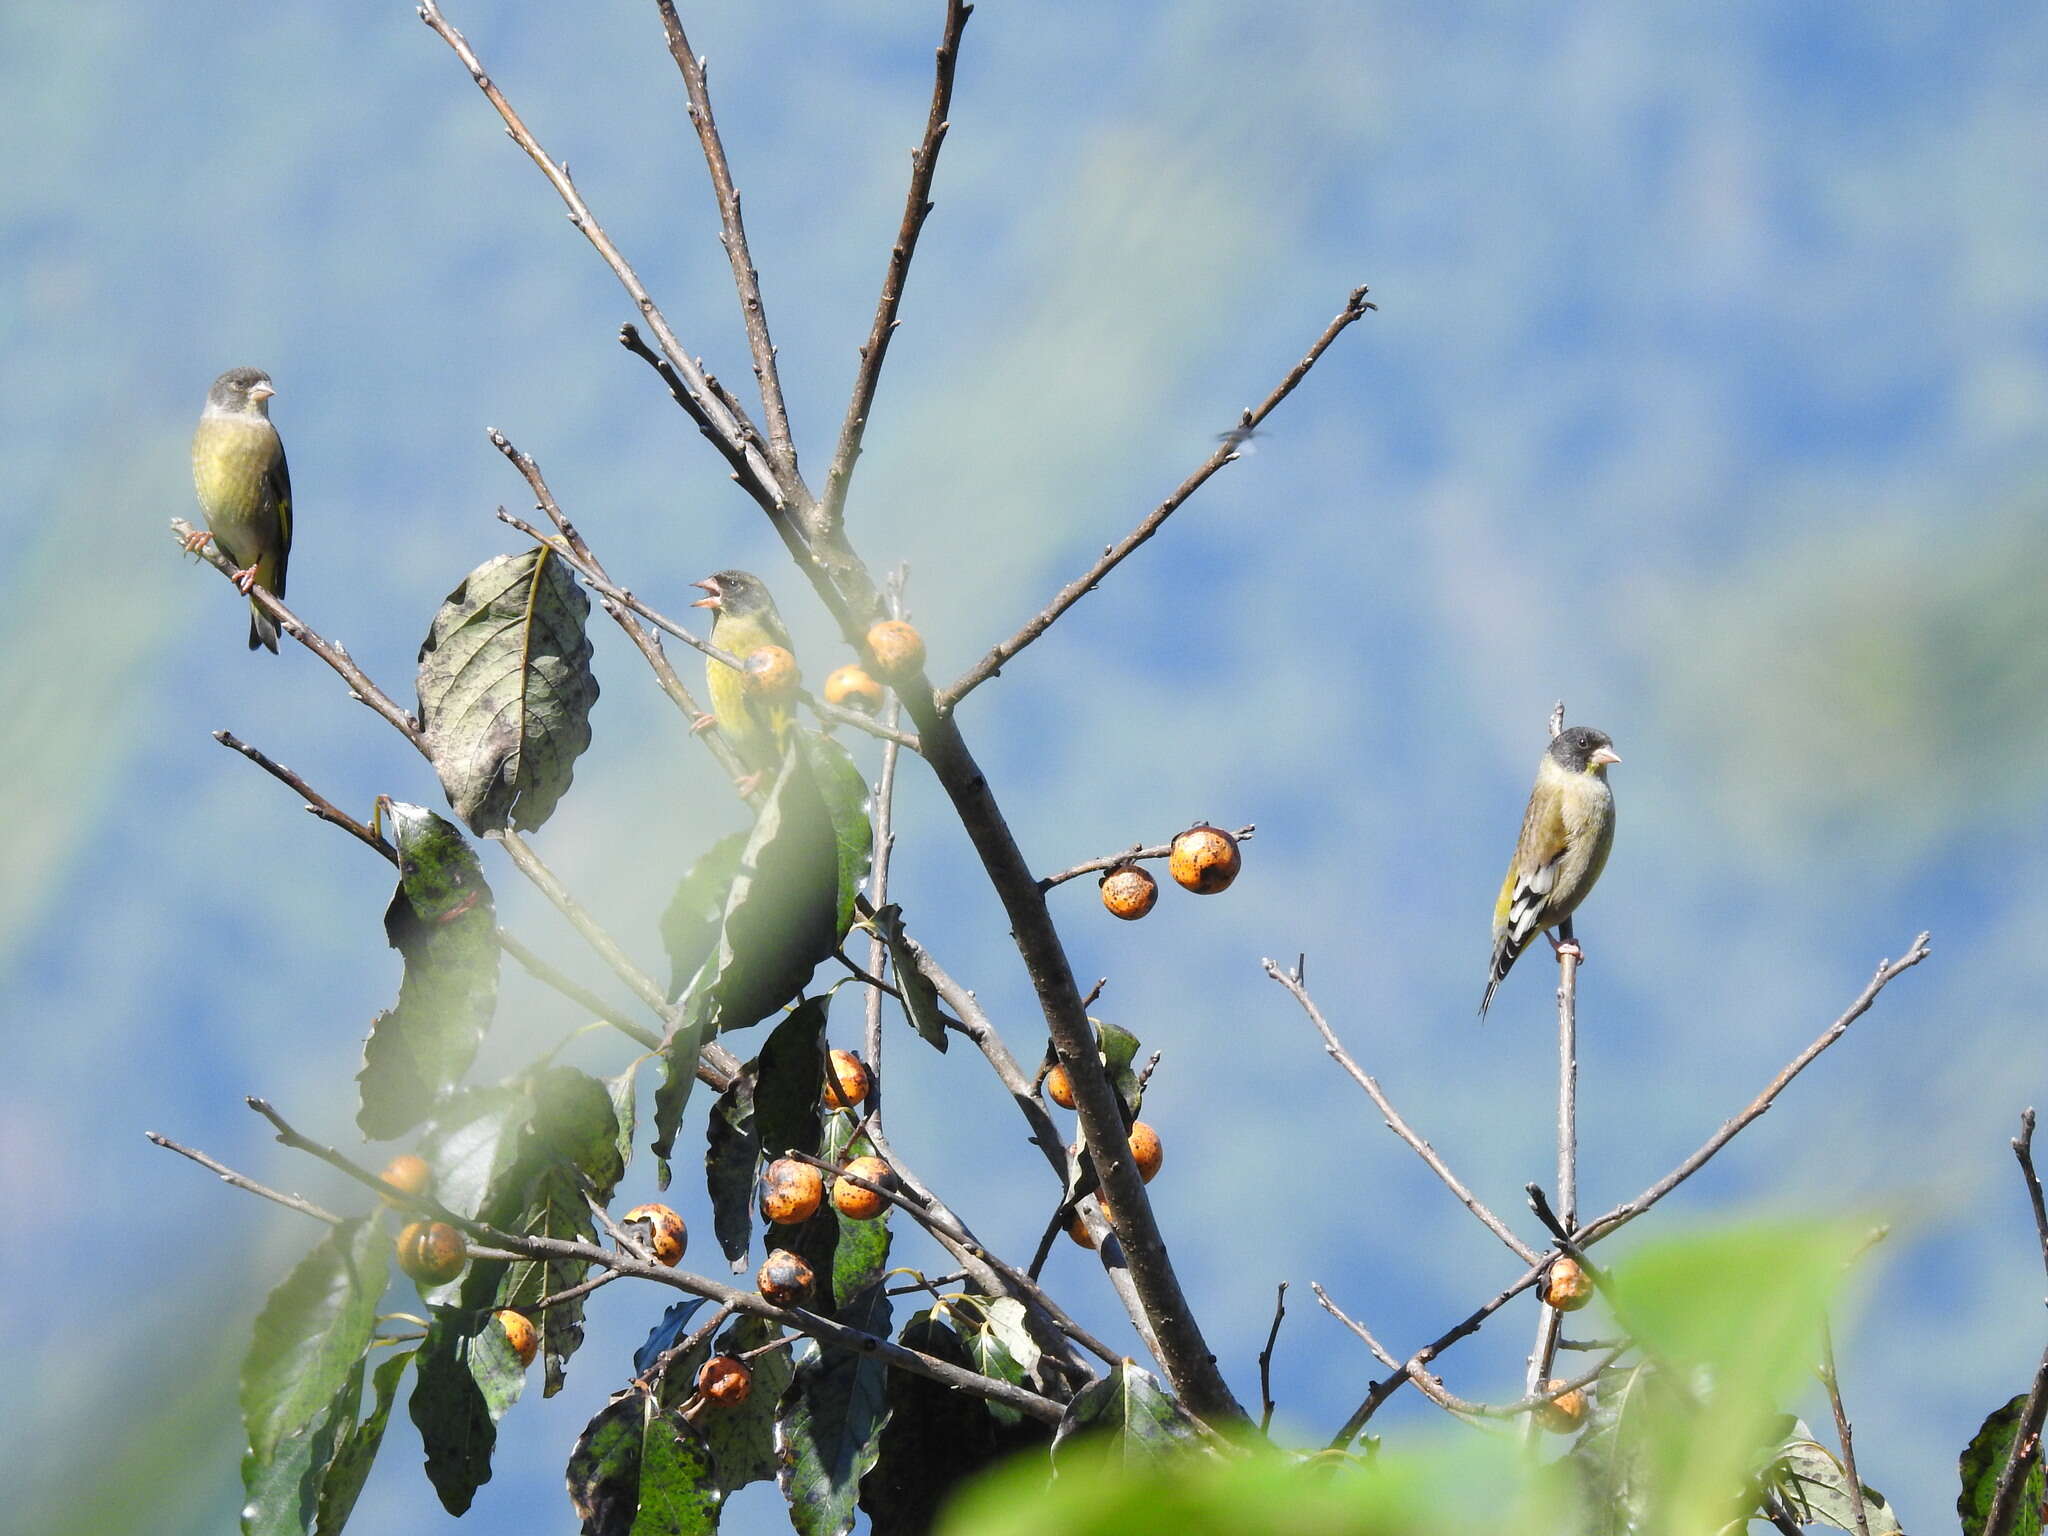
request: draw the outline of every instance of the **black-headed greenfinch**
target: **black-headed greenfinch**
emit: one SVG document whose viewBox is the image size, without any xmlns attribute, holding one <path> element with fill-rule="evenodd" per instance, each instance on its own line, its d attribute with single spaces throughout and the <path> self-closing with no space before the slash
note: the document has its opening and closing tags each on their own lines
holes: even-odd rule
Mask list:
<svg viewBox="0 0 2048 1536">
<path fill-rule="evenodd" d="M 748 690 L 741 672 L 715 659 L 706 658 L 707 687 L 715 721 L 755 780 L 779 767 L 794 716 L 787 698 L 770 701 Z M 764 645 L 792 649 L 790 638 L 770 593 L 759 577 L 741 570 L 723 570 L 693 584 L 709 594 L 691 605 L 714 610 L 710 642 L 742 662 Z"/>
<path fill-rule="evenodd" d="M 213 382 L 192 445 L 193 480 L 209 531 L 193 540 L 195 550 L 210 538 L 236 567 L 235 583 L 246 594 L 257 583 L 280 599 L 284 596 L 292 533 L 292 510 L 289 474 L 280 436 L 268 416 L 268 400 L 277 392 L 269 376 L 257 368 L 241 367 L 225 371 Z M 276 623 L 253 599 L 248 647 L 278 651 Z"/>
<path fill-rule="evenodd" d="M 1528 943 L 1538 934 L 1559 926 L 1562 944 L 1572 944 L 1570 917 L 1595 884 L 1608 858 L 1613 838 L 1614 803 L 1605 768 L 1620 761 L 1607 734 L 1587 726 L 1566 728 L 1554 738 L 1541 761 L 1516 848 L 1495 906 L 1489 978 L 1479 1012 L 1483 1018 L 1496 990 Z"/>
</svg>

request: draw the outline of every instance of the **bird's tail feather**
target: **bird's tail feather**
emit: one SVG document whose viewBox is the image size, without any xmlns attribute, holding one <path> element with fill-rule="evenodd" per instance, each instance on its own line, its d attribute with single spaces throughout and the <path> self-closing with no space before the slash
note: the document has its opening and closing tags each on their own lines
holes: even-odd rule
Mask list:
<svg viewBox="0 0 2048 1536">
<path fill-rule="evenodd" d="M 1505 933 L 1496 941 L 1490 964 L 1489 978 L 1478 1013 L 1480 1018 L 1484 1019 L 1499 985 L 1511 969 L 1521 950 L 1521 946 L 1515 944 L 1511 933 Z"/>
<path fill-rule="evenodd" d="M 251 605 L 251 623 L 247 646 L 251 651 L 261 648 L 268 649 L 273 655 L 278 653 L 278 628 L 273 618 L 252 600 Z"/>
</svg>

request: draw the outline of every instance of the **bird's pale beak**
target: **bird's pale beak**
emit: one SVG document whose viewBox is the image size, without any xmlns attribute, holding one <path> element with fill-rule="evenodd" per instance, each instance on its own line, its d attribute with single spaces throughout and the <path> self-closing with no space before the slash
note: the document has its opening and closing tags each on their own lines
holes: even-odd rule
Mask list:
<svg viewBox="0 0 2048 1536">
<path fill-rule="evenodd" d="M 690 606 L 715 609 L 721 608 L 722 591 L 716 580 L 708 577 L 690 584 L 693 586 L 705 590 L 709 595 L 692 603 Z"/>
<path fill-rule="evenodd" d="M 1622 760 L 1619 755 L 1609 747 L 1602 747 L 1595 750 L 1590 756 L 1588 760 L 1591 765 L 1619 764 Z"/>
<path fill-rule="evenodd" d="M 277 392 L 273 385 L 265 383 L 260 383 L 251 387 L 250 396 L 253 401 L 260 402 L 274 396 Z"/>
</svg>

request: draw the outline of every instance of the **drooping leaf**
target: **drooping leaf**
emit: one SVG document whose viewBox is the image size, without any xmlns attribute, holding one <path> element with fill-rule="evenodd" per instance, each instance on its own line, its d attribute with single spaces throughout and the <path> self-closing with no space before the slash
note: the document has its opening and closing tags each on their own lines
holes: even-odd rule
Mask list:
<svg viewBox="0 0 2048 1536">
<path fill-rule="evenodd" d="M 458 1517 L 469 1508 L 477 1488 L 489 1480 L 497 1430 L 487 1402 L 469 1365 L 470 1331 L 477 1314 L 439 1307 L 432 1308 L 427 1338 L 418 1351 L 415 1383 L 408 1405 L 410 1417 L 421 1434 L 427 1475 L 445 1509 Z"/>
<path fill-rule="evenodd" d="M 360 1356 L 346 1373 L 337 1392 L 313 1419 L 281 1439 L 261 1461 L 252 1449 L 246 1450 L 241 1463 L 245 1500 L 241 1515 L 242 1536 L 308 1536 L 317 1520 L 322 1485 L 348 1431 L 353 1428 L 360 1401 L 365 1363 Z"/>
<path fill-rule="evenodd" d="M 420 1145 L 419 1154 L 432 1169 L 432 1194 L 442 1204 L 463 1217 L 479 1219 L 489 1193 L 518 1159 L 524 1131 L 534 1106 L 531 1082 L 522 1078 L 458 1093 L 441 1105 L 433 1126 Z"/>
<path fill-rule="evenodd" d="M 679 998 L 716 945 L 730 891 L 750 834 L 738 831 L 718 841 L 684 875 L 661 921 L 660 934 L 670 962 L 671 977 L 667 995 L 671 1001 Z"/>
<path fill-rule="evenodd" d="M 369 1415 L 341 1436 L 320 1487 L 314 1536 L 340 1536 L 379 1451 L 401 1376 L 413 1360 L 414 1350 L 394 1351 L 380 1364 L 373 1375 L 374 1405 Z"/>
<path fill-rule="evenodd" d="M 943 1054 L 948 1048 L 949 1042 L 936 989 L 917 964 L 917 947 L 904 931 L 899 907 L 891 903 L 874 914 L 874 926 L 889 950 L 895 982 L 907 1020 L 920 1037 Z"/>
<path fill-rule="evenodd" d="M 1598 1379 L 1588 1422 L 1566 1458 L 1578 1482 L 1586 1536 L 1632 1536 L 1651 1527 L 1659 1487 L 1668 1487 L 1675 1475 L 1671 1463 L 1695 1415 L 1687 1399 L 1652 1366 L 1638 1364 L 1611 1368 Z"/>
<path fill-rule="evenodd" d="M 1128 1118 L 1136 1115 L 1142 1099 L 1142 1091 L 1134 1065 L 1140 1046 L 1138 1038 L 1128 1030 L 1108 1022 L 1096 1021 L 1096 1034 L 1107 1074 Z"/>
<path fill-rule="evenodd" d="M 494 1423 L 502 1419 L 523 1393 L 526 1370 L 494 1314 L 483 1319 L 469 1341 L 467 1361 Z"/>
<path fill-rule="evenodd" d="M 1965 1536 L 1982 1536 L 1998 1482 L 2023 1424 L 2026 1394 L 2017 1395 L 1987 1417 L 1959 1459 L 1961 1490 L 1956 1505 Z M 2031 1464 L 2025 1471 L 2011 1536 L 2040 1536 L 2048 1510 L 2048 1474 L 2044 1474 L 2039 1445 L 2031 1451 Z"/>
<path fill-rule="evenodd" d="M 1021 1386 L 1036 1367 L 1041 1352 L 1026 1327 L 1024 1303 L 1010 1297 L 962 1296 L 955 1301 L 949 1312 L 975 1372 Z M 991 1401 L 984 1406 L 1000 1423 L 1011 1424 L 1025 1422 L 1020 1410 Z"/>
<path fill-rule="evenodd" d="M 793 733 L 795 744 L 808 761 L 811 777 L 824 807 L 834 838 L 837 877 L 835 928 L 842 938 L 852 923 L 858 897 L 872 860 L 872 831 L 869 788 L 862 774 L 842 745 L 817 732 L 800 729 Z"/>
<path fill-rule="evenodd" d="M 675 1345 L 687 1332 L 692 1319 L 705 1303 L 705 1298 L 693 1297 L 670 1305 L 633 1356 L 635 1375 L 644 1375 L 652 1369 L 660 1355 Z"/>
<path fill-rule="evenodd" d="M 776 1026 L 762 1046 L 755 1069 L 754 1118 L 760 1146 L 771 1159 L 792 1150 L 815 1155 L 823 1142 L 820 1114 L 824 1077 L 824 1036 L 831 998 L 827 995 L 807 999 Z"/>
<path fill-rule="evenodd" d="M 1093 1448 L 1130 1468 L 1143 1467 L 1199 1445 L 1199 1433 L 1186 1414 L 1150 1373 L 1126 1359 L 1113 1366 L 1106 1377 L 1081 1390 L 1072 1400 L 1053 1440 L 1055 1467 L 1079 1437 L 1087 1437 Z"/>
<path fill-rule="evenodd" d="M 857 1306 L 870 1289 L 880 1284 L 888 1267 L 891 1242 L 890 1222 L 894 1207 L 885 1207 L 881 1214 L 864 1222 L 841 1214 L 828 1200 L 820 1209 L 819 1217 L 829 1216 L 837 1225 L 838 1233 L 828 1265 L 819 1265 L 818 1274 L 831 1276 L 833 1314 L 845 1318 L 849 1308 Z M 865 1137 L 853 1135 L 855 1120 L 849 1112 L 836 1112 L 827 1117 L 821 1155 L 841 1165 L 857 1157 L 873 1155 L 875 1149 Z"/>
<path fill-rule="evenodd" d="M 583 1536 L 694 1536 L 715 1531 L 721 1497 L 703 1439 L 677 1416 L 661 1410 L 646 1392 L 636 1387 L 621 1392 L 588 1422 L 572 1453 L 565 1476 L 573 1505 L 581 1519 Z"/>
<path fill-rule="evenodd" d="M 887 1370 L 875 1356 L 820 1345 L 796 1367 L 777 1426 L 778 1480 L 798 1536 L 839 1536 L 851 1529 L 860 1481 L 875 1464 L 880 1436 L 887 1421 Z M 889 1331 L 890 1302 L 879 1283 L 842 1310 L 842 1320 L 866 1332 L 885 1336 Z"/>
<path fill-rule="evenodd" d="M 706 1184 L 713 1211 L 714 1231 L 724 1255 L 736 1273 L 746 1267 L 750 1248 L 756 1176 L 761 1149 L 756 1127 L 754 1067 L 750 1065 L 741 1071 L 714 1103 L 707 1120 Z"/>
<path fill-rule="evenodd" d="M 475 853 L 454 825 L 426 808 L 383 801 L 396 834 L 401 879 L 383 918 L 388 941 L 405 959 L 397 1006 L 377 1016 L 365 1045 L 358 1124 L 369 1140 L 391 1139 L 420 1124 L 469 1068 L 495 1010 L 500 972 L 493 898 Z"/>
<path fill-rule="evenodd" d="M 419 716 L 429 753 L 451 805 L 473 832 L 537 828 L 545 822 L 571 781 L 575 760 L 590 743 L 589 712 L 598 695 L 585 623 L 591 606 L 564 562 L 549 549 L 537 548 L 521 554 L 497 556 L 467 575 L 438 610 L 418 657 Z"/>
<path fill-rule="evenodd" d="M 636 1059 L 618 1074 L 603 1080 L 612 1105 L 616 1124 L 616 1142 L 621 1170 L 630 1164 L 635 1140 L 637 1114 L 636 1087 L 638 1069 L 647 1058 L 643 1056 Z"/>
<path fill-rule="evenodd" d="M 880 1439 L 876 1464 L 861 1480 L 860 1507 L 870 1515 L 872 1536 L 920 1536 L 929 1531 L 943 1502 L 966 1479 L 985 1466 L 1028 1445 L 1043 1445 L 1051 1439 L 1050 1427 L 1011 1412 L 1007 1420 L 991 1416 L 988 1403 L 906 1371 L 890 1371 L 887 1385 L 888 1421 Z M 929 1309 L 912 1317 L 899 1338 L 905 1346 L 966 1369 L 979 1369 L 974 1351 Z"/>
<path fill-rule="evenodd" d="M 750 1363 L 754 1381 L 746 1402 L 707 1415 L 700 1425 L 712 1453 L 719 1487 L 728 1493 L 752 1482 L 772 1479 L 776 1474 L 775 1421 L 778 1408 L 795 1374 L 789 1348 L 758 1355 Z M 720 1352 L 736 1355 L 766 1345 L 780 1335 L 780 1326 L 764 1318 L 744 1316 L 731 1323 L 717 1341 Z"/>
<path fill-rule="evenodd" d="M 1778 1492 L 1800 1525 L 1824 1523 L 1844 1531 L 1857 1531 L 1848 1475 L 1840 1459 L 1814 1439 L 1806 1424 L 1796 1421 L 1790 1433 L 1773 1450 L 1765 1481 Z M 1879 1493 L 1865 1486 L 1861 1489 L 1865 1520 L 1870 1536 L 1901 1536 L 1902 1528 L 1894 1513 Z"/>
<path fill-rule="evenodd" d="M 337 1393 L 368 1349 L 375 1325 L 376 1305 L 386 1285 L 390 1240 L 375 1221 L 350 1218 L 331 1230 L 268 1297 L 256 1321 L 241 1377 L 240 1400 L 250 1450 L 258 1467 L 268 1464 L 282 1439 L 305 1429 L 327 1413 Z"/>
</svg>

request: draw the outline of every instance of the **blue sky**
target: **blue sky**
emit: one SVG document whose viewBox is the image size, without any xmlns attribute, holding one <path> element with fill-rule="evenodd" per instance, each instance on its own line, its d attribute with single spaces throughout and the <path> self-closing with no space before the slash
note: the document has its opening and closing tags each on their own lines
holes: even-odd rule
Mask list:
<svg viewBox="0 0 2048 1536">
<path fill-rule="evenodd" d="M 1111 978 L 1100 1009 L 1167 1053 L 1146 1109 L 1168 1144 L 1155 1199 L 1212 1342 L 1246 1394 L 1277 1279 L 1297 1284 L 1280 1351 L 1281 1424 L 1326 1435 L 1372 1371 L 1305 1295 L 1312 1278 L 1410 1348 L 1511 1277 L 1509 1261 L 1382 1128 L 1257 962 L 1302 951 L 1331 1020 L 1413 1120 L 1499 1210 L 1549 1170 L 1552 1052 L 1542 966 L 1512 976 L 1486 1026 L 1474 1024 L 1490 904 L 1554 698 L 1617 740 L 1618 850 L 1583 920 L 1584 1203 L 1604 1209 L 1695 1147 L 1924 927 L 1937 950 L 1662 1217 L 1852 1210 L 1893 1224 L 1840 1348 L 1864 1470 L 1916 1529 L 1947 1519 L 1956 1449 L 2038 1358 L 2041 1278 L 2005 1138 L 2048 1081 L 2041 1040 L 2047 756 L 2048 18 L 2000 7 L 1209 5 L 990 4 L 971 23 L 937 194 L 849 512 L 874 565 L 904 560 L 938 675 L 966 666 L 1168 492 L 1364 281 L 1381 305 L 1166 533 L 962 711 L 1025 850 L 1048 869 L 1206 819 L 1261 826 L 1238 888 L 1116 925 L 1077 883 L 1060 899 L 1077 972 Z M 838 651 L 755 512 L 613 333 L 630 309 L 450 55 L 403 7 L 144 7 L 0 15 L 0 123 L 17 149 L 0 208 L 2 706 L 14 722 L 15 813 L 0 868 L 0 999 L 12 1024 L 0 1113 L 8 1358 L 6 1468 L 99 1529 L 126 1476 L 155 1468 L 158 1529 L 220 1530 L 237 1501 L 231 1371 L 247 1313 L 315 1234 L 145 1144 L 155 1128 L 319 1199 L 344 1195 L 264 1138 L 238 1099 L 259 1090 L 340 1140 L 363 1030 L 398 978 L 378 928 L 387 872 L 206 736 L 231 727 L 358 811 L 379 793 L 434 803 L 424 765 L 306 655 L 248 657 L 232 594 L 175 555 L 164 522 L 192 512 L 185 442 L 211 376 L 241 362 L 272 371 L 300 509 L 291 601 L 401 698 L 434 604 L 508 537 L 491 512 L 526 496 L 482 434 L 496 425 L 534 455 L 617 577 L 675 611 L 704 571 L 750 565 L 777 582 L 812 676 Z M 925 109 L 937 7 L 713 6 L 687 15 L 735 165 L 807 467 L 829 455 Z M 652 6 L 450 11 L 710 368 L 738 387 L 749 373 L 714 213 Z M 742 815 L 622 641 L 598 633 L 596 740 L 541 849 L 637 954 L 681 868 Z M 896 1042 L 896 1142 L 998 1248 L 1027 1248 L 1054 1195 L 985 1073 Z M 1038 1038 L 1000 919 L 930 781 L 906 772 L 897 889 L 913 929 L 989 1002 L 1020 1052 Z M 560 1460 L 659 1305 L 610 1291 L 562 1396 L 518 1409 L 477 1517 L 504 1531 L 561 1529 Z M 400 1425 L 359 1516 L 367 1529 L 442 1530 Z M 508 1070 L 582 1022 L 543 992 L 511 988 L 485 1065 Z M 1446 1361 L 1455 1391 L 1509 1396 L 1530 1321 L 1511 1312 Z M 575 941 L 503 867 L 493 878 L 512 927 L 598 985 Z M 111 1432 L 134 1449 L 91 1493 L 55 1487 L 71 1456 Z M 1077 1254 L 1057 1256 L 1054 1284 L 1108 1328 L 1114 1305 Z M 1342 1196 L 1309 1212 L 1272 1196 L 1313 1162 Z M 1432 1431 L 1426 1404 L 1396 1402 L 1389 1437 Z M 776 1529 L 774 1500 L 750 1497 L 729 1527 Z"/>
</svg>

